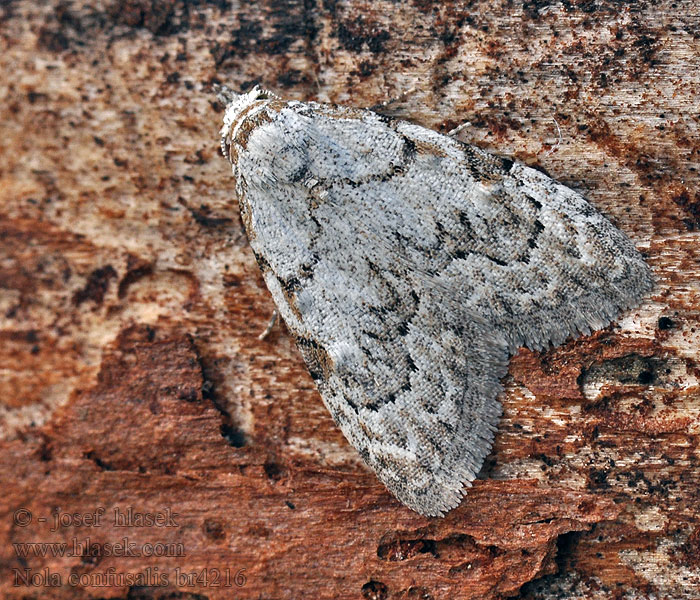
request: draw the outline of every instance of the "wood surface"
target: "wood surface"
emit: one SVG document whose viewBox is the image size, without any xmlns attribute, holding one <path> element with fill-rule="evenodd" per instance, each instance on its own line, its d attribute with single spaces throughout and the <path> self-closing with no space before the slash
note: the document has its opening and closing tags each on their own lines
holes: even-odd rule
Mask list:
<svg viewBox="0 0 700 600">
<path fill-rule="evenodd" d="M 413 599 L 700 598 L 700 407 L 698 350 L 700 339 L 700 9 L 694 0 L 621 2 L 597 0 L 467 2 L 323 0 L 229 2 L 225 0 L 93 2 L 4 0 L 0 5 L 0 592 L 1 598 Z M 229 167 L 220 156 L 218 137 L 222 110 L 210 90 L 216 81 L 244 90 L 257 82 L 284 97 L 368 106 L 402 96 L 391 108 L 402 117 L 443 132 L 465 123 L 459 138 L 534 166 L 578 190 L 634 240 L 653 268 L 657 286 L 642 305 L 605 330 L 540 353 L 519 351 L 505 380 L 504 413 L 493 451 L 461 506 L 443 519 L 423 518 L 400 505 L 367 470 L 327 414 L 293 343 L 280 324 L 264 342 L 257 339 L 274 309 L 242 230 Z M 22 556 L 22 542 L 64 543 L 84 545 L 75 555 Z"/>
</svg>

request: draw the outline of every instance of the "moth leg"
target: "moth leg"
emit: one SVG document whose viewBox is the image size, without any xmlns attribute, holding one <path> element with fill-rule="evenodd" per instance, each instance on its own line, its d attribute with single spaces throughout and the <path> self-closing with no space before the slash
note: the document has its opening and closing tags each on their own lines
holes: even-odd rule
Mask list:
<svg viewBox="0 0 700 600">
<path fill-rule="evenodd" d="M 453 137 L 454 137 L 459 134 L 462 130 L 471 125 L 471 122 L 467 121 L 458 126 L 447 133 L 448 136 Z"/>
<path fill-rule="evenodd" d="M 544 156 L 548 156 L 554 152 L 560 145 L 563 139 L 561 129 L 556 119 L 557 118 L 552 117 L 557 130 L 558 138 L 557 142 L 550 149 Z"/>
<path fill-rule="evenodd" d="M 263 332 L 257 338 L 262 341 L 270 334 L 279 316 L 279 313 L 277 309 L 275 309 L 269 321 L 267 326 Z"/>
<path fill-rule="evenodd" d="M 225 107 L 240 95 L 227 86 L 222 84 L 215 83 L 211 86 L 219 102 Z"/>
<path fill-rule="evenodd" d="M 395 103 L 404 101 L 407 97 L 411 95 L 417 91 L 417 86 L 412 86 L 412 87 L 393 98 L 390 98 L 382 102 L 369 107 L 369 110 L 388 116 L 396 116 L 391 114 L 390 115 L 391 111 L 386 110 L 388 106 Z"/>
</svg>

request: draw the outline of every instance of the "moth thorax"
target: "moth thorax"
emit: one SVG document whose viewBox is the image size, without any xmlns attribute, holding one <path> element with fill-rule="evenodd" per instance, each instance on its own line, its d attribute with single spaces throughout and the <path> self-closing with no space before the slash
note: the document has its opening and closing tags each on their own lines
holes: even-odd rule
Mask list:
<svg viewBox="0 0 700 600">
<path fill-rule="evenodd" d="M 231 146 L 242 124 L 255 108 L 256 103 L 261 107 L 265 104 L 259 101 L 278 98 L 273 94 L 256 86 L 253 89 L 246 93 L 238 95 L 232 94 L 229 96 L 230 100 L 226 108 L 223 121 L 223 125 L 220 132 L 221 136 L 221 147 L 223 155 L 233 163 L 235 157 L 231 151 Z"/>
</svg>

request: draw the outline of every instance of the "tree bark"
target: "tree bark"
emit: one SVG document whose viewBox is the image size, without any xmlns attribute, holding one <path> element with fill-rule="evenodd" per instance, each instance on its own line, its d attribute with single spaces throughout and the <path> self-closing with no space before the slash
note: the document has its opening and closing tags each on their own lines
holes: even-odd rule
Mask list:
<svg viewBox="0 0 700 600">
<path fill-rule="evenodd" d="M 6 598 L 336 598 L 415 599 L 692 598 L 700 596 L 699 365 L 700 192 L 699 187 L 700 10 L 694 1 L 590 2 L 378 2 L 313 0 L 247 2 L 129 0 L 125 2 L 11 1 L 0 4 L 0 453 L 0 595 Z M 223 110 L 210 90 L 216 81 L 242 90 L 257 82 L 284 97 L 368 106 L 409 93 L 392 107 L 403 117 L 444 133 L 466 122 L 459 138 L 542 169 L 584 195 L 634 240 L 653 268 L 657 286 L 644 303 L 604 330 L 540 353 L 522 350 L 513 358 L 502 398 L 504 412 L 492 454 L 461 505 L 444 519 L 423 518 L 400 505 L 369 472 L 332 422 L 291 339 L 280 324 L 260 342 L 273 307 L 242 229 L 230 169 L 220 156 L 218 135 Z M 68 544 L 62 557 L 60 547 L 28 548 L 27 542 Z"/>
</svg>

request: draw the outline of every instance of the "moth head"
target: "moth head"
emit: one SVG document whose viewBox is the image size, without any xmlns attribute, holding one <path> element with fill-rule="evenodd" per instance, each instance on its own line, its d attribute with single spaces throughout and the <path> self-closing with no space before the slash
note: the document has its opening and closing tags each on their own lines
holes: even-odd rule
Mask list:
<svg viewBox="0 0 700 600">
<path fill-rule="evenodd" d="M 234 92 L 228 87 L 214 84 L 214 89 L 220 102 L 226 105 L 226 108 L 223 120 L 223 125 L 220 132 L 221 136 L 221 147 L 224 157 L 230 161 L 230 145 L 234 126 L 246 109 L 259 100 L 274 99 L 279 97 L 269 91 L 263 89 L 256 85 L 247 93 L 238 94 Z"/>
</svg>

